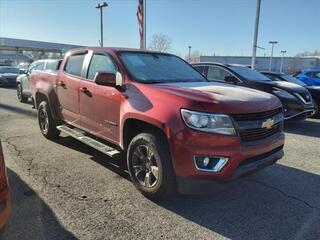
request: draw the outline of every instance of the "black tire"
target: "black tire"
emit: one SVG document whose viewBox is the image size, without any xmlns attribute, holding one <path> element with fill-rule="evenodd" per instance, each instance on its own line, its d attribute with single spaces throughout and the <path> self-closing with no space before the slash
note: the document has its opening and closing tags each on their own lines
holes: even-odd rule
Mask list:
<svg viewBox="0 0 320 240">
<path fill-rule="evenodd" d="M 23 95 L 22 91 L 22 87 L 20 83 L 18 83 L 17 86 L 17 96 L 19 101 L 23 103 L 26 103 L 28 100 L 28 98 Z"/>
<path fill-rule="evenodd" d="M 159 132 L 154 132 L 150 133 L 143 133 L 139 134 L 133 138 L 129 145 L 127 153 L 127 166 L 134 186 L 145 196 L 152 199 L 163 199 L 173 195 L 176 193 L 176 177 L 172 165 L 169 149 L 165 138 Z M 157 172 L 158 174 L 157 178 L 155 177 Z M 145 163 L 149 160 L 149 164 Z M 155 179 L 155 183 L 151 181 Z M 155 171 L 156 167 L 159 170 Z M 146 154 L 139 154 L 143 152 Z M 152 152 L 152 154 L 148 153 Z M 144 155 L 144 157 L 140 156 Z"/>
<path fill-rule="evenodd" d="M 53 118 L 51 112 L 50 107 L 47 101 L 43 101 L 39 104 L 38 111 L 38 121 L 41 132 L 43 135 L 45 137 L 49 139 L 54 139 L 58 137 L 60 133 L 60 131 L 55 127 L 57 126 L 56 123 Z"/>
</svg>

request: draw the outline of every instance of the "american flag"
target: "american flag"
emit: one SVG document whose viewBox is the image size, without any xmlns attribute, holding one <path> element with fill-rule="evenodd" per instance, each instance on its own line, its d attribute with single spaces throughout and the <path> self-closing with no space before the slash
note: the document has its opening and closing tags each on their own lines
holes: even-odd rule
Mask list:
<svg viewBox="0 0 320 240">
<path fill-rule="evenodd" d="M 139 26 L 140 42 L 140 48 L 142 49 L 144 47 L 143 44 L 143 33 L 144 35 L 143 30 L 143 0 L 137 0 L 139 1 L 138 4 L 137 17 Z"/>
</svg>

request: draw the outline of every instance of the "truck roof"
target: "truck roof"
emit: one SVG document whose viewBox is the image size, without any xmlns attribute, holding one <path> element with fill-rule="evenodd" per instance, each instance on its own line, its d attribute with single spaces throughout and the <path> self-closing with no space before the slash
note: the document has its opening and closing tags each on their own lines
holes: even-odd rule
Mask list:
<svg viewBox="0 0 320 240">
<path fill-rule="evenodd" d="M 149 53 L 162 54 L 166 54 L 171 55 L 171 54 L 158 51 L 148 50 L 134 48 L 130 48 L 112 47 L 82 47 L 78 48 L 71 49 L 67 52 L 73 53 L 72 52 L 82 51 L 85 50 L 102 51 L 122 52 L 144 52 Z"/>
</svg>

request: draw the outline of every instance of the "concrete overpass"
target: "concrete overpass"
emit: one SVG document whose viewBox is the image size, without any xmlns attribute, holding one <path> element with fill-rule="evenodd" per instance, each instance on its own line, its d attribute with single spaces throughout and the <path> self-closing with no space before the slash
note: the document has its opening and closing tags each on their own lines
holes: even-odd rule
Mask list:
<svg viewBox="0 0 320 240">
<path fill-rule="evenodd" d="M 16 64 L 20 62 L 19 60 L 19 56 L 21 56 L 22 52 L 25 51 L 33 52 L 35 56 L 39 56 L 36 58 L 41 58 L 41 55 L 44 55 L 44 53 L 57 53 L 61 55 L 62 57 L 63 53 L 70 49 L 80 47 L 79 45 L 65 44 L 48 42 L 20 39 L 0 37 L 0 57 L 0 61 L 6 60 L 4 59 L 7 54 L 7 59 L 10 53 L 14 55 L 15 53 L 15 60 Z"/>
</svg>

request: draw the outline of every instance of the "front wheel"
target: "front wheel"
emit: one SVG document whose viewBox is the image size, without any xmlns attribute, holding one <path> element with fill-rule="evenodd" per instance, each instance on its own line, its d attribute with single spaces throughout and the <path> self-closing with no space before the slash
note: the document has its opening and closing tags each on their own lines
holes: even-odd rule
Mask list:
<svg viewBox="0 0 320 240">
<path fill-rule="evenodd" d="M 57 138 L 59 136 L 60 132 L 56 127 L 56 125 L 51 113 L 50 107 L 47 101 L 43 101 L 39 104 L 38 111 L 38 121 L 41 132 L 46 138 L 51 139 Z"/>
<path fill-rule="evenodd" d="M 22 91 L 22 87 L 20 83 L 18 83 L 17 86 L 17 96 L 19 101 L 23 103 L 26 103 L 28 100 L 28 98 L 24 96 Z"/>
<path fill-rule="evenodd" d="M 127 163 L 131 178 L 135 186 L 141 193 L 150 198 L 165 198 L 176 192 L 176 179 L 171 161 L 170 153 L 165 139 L 160 133 L 154 132 L 156 133 L 142 133 L 133 138 L 128 148 L 127 155 Z"/>
</svg>

